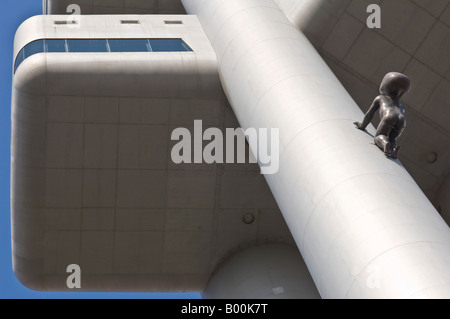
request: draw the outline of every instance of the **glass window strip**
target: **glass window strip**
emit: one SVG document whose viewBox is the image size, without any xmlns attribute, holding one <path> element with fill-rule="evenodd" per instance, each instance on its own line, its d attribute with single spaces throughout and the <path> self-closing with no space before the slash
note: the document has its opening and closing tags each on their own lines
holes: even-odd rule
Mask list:
<svg viewBox="0 0 450 319">
<path fill-rule="evenodd" d="M 44 40 L 44 44 L 45 52 L 51 52 L 49 53 L 60 52 L 67 52 L 67 41 L 64 39 L 46 39 L 48 40 Z"/>
<path fill-rule="evenodd" d="M 192 52 L 193 50 L 180 38 L 154 38 L 152 39 L 41 39 L 30 42 L 20 50 L 15 60 L 14 67 L 14 73 L 15 73 L 20 64 L 27 58 L 35 54 L 45 52 L 51 53 L 62 52 L 84 53 L 107 52 L 121 53 L 134 52 Z M 131 45 L 132 42 L 137 43 L 136 40 L 146 40 L 147 51 L 142 51 L 142 49 L 131 51 L 127 44 Z M 119 46 L 112 49 L 110 43 L 115 41 Z M 71 51 L 69 41 L 72 41 L 72 49 L 76 51 Z M 103 47 L 104 42 L 105 48 L 103 51 L 99 50 Z"/>
<path fill-rule="evenodd" d="M 37 40 L 30 43 L 26 46 L 24 48 L 24 59 L 25 59 L 35 54 L 39 53 L 44 52 L 44 40 Z"/>
<path fill-rule="evenodd" d="M 108 52 L 107 41 L 107 39 L 68 39 L 67 42 L 68 48 L 68 52 L 81 53 Z"/>
<path fill-rule="evenodd" d="M 19 65 L 23 62 L 24 58 L 24 49 L 22 49 L 17 55 L 15 62 L 14 69 L 14 73 L 15 73 Z"/>
<path fill-rule="evenodd" d="M 154 52 L 153 47 L 152 49 L 152 45 L 150 39 L 147 39 L 148 46 L 149 48 L 149 52 Z"/>
<path fill-rule="evenodd" d="M 110 43 L 109 45 L 109 41 L 110 40 L 106 39 L 106 44 L 107 52 L 111 52 Z"/>
</svg>

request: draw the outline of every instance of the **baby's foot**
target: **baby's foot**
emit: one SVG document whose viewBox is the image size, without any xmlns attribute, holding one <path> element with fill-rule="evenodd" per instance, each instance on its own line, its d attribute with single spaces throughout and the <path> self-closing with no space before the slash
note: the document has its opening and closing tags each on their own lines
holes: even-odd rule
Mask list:
<svg viewBox="0 0 450 319">
<path fill-rule="evenodd" d="M 391 142 L 390 144 L 389 142 L 385 144 L 384 149 L 384 154 L 389 158 L 393 157 L 392 156 Z"/>
<path fill-rule="evenodd" d="M 398 158 L 398 154 L 400 149 L 400 146 L 396 146 L 392 151 L 391 154 L 391 158 L 396 159 Z"/>
<path fill-rule="evenodd" d="M 356 128 L 361 130 L 361 128 L 362 124 L 359 122 L 353 122 L 353 124 L 354 124 Z"/>
</svg>

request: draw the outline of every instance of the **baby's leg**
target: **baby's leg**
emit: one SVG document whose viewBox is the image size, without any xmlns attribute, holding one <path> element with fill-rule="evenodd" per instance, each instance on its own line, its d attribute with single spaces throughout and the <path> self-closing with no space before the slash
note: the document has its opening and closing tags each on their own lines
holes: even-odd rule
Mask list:
<svg viewBox="0 0 450 319">
<path fill-rule="evenodd" d="M 384 118 L 386 119 L 382 119 L 377 129 L 377 131 L 375 137 L 375 143 L 387 156 L 391 156 L 390 155 L 392 149 L 392 146 L 389 138 L 388 137 L 391 133 L 392 124 L 392 119 L 390 118 Z"/>
<path fill-rule="evenodd" d="M 387 136 L 385 135 L 379 135 L 375 137 L 375 143 L 380 149 L 384 151 L 385 155 L 390 156 L 392 147 L 391 148 L 391 144 Z"/>
<path fill-rule="evenodd" d="M 391 144 L 392 149 L 391 156 L 392 158 L 397 159 L 398 157 L 398 153 L 400 149 L 400 146 L 398 146 L 397 140 L 405 129 L 406 125 L 405 116 L 401 115 L 395 125 L 392 129 L 389 135 L 389 140 Z"/>
</svg>

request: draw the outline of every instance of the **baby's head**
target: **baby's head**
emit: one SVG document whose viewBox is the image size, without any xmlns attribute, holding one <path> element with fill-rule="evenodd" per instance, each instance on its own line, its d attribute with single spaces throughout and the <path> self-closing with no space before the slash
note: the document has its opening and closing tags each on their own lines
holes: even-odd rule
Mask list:
<svg viewBox="0 0 450 319">
<path fill-rule="evenodd" d="M 391 72 L 386 74 L 381 84 L 380 89 L 380 93 L 383 95 L 387 95 L 394 99 L 398 99 L 410 90 L 411 85 L 411 81 L 406 75 L 396 72 Z"/>
</svg>

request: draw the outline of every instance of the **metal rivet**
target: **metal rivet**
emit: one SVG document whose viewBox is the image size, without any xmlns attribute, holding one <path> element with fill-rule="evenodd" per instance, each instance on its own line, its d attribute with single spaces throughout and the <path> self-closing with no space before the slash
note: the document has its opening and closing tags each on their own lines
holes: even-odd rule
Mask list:
<svg viewBox="0 0 450 319">
<path fill-rule="evenodd" d="M 242 221 L 246 224 L 250 224 L 254 222 L 255 218 L 255 217 L 252 213 L 248 213 L 243 216 Z"/>
<path fill-rule="evenodd" d="M 437 159 L 438 156 L 436 152 L 431 152 L 427 154 L 427 158 L 426 159 L 428 163 L 434 163 L 438 160 Z"/>
</svg>

